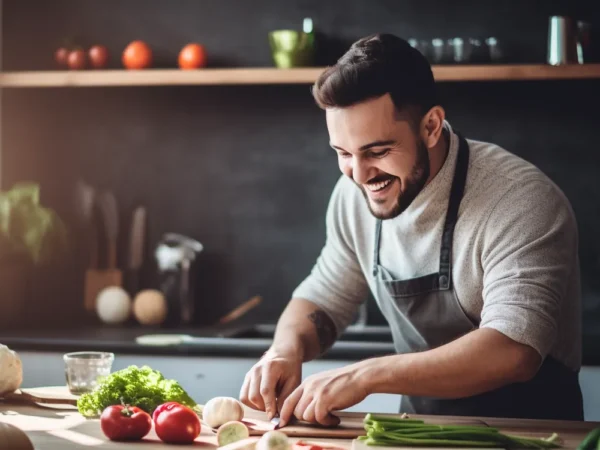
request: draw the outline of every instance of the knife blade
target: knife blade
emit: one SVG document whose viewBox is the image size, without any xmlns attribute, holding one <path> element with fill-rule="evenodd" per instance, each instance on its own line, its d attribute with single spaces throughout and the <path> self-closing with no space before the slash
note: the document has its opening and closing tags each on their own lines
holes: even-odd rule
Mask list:
<svg viewBox="0 0 600 450">
<path fill-rule="evenodd" d="M 280 427 L 280 423 L 281 421 L 279 416 L 277 416 L 270 420 L 270 422 L 274 425 L 274 429 L 279 429 Z M 296 417 L 294 416 L 293 415 L 285 426 L 287 426 L 295 424 L 297 421 Z"/>
<path fill-rule="evenodd" d="M 275 416 L 270 422 L 271 423 L 274 425 L 274 429 L 279 429 L 280 422 L 280 418 L 279 416 Z"/>
</svg>

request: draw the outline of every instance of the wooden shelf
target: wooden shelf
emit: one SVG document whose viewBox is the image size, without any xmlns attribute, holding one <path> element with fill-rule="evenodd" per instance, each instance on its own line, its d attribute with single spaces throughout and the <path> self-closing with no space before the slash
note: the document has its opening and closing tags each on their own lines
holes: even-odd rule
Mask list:
<svg viewBox="0 0 600 450">
<path fill-rule="evenodd" d="M 279 69 L 275 68 L 235 68 L 233 69 L 210 69 L 190 70 L 168 69 L 126 70 L 49 71 L 37 71 L 7 72 L 0 74 L 0 86 L 7 88 L 32 87 L 122 86 L 198 85 L 241 85 L 264 84 L 312 84 L 324 68 L 314 68 Z M 555 67 L 548 65 L 444 65 L 432 66 L 436 80 L 443 82 L 474 81 L 547 80 L 572 79 L 600 79 L 600 64 L 590 64 L 580 65 L 575 64 Z"/>
</svg>

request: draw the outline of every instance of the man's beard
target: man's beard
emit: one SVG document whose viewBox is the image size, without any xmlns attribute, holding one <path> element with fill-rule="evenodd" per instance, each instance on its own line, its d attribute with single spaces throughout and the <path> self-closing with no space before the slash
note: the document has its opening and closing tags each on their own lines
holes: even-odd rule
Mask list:
<svg viewBox="0 0 600 450">
<path fill-rule="evenodd" d="M 430 175 L 430 162 L 427 148 L 421 140 L 417 145 L 417 158 L 409 179 L 405 183 L 400 186 L 403 188 L 398 197 L 396 203 L 389 211 L 381 212 L 377 212 L 373 210 L 370 200 L 364 186 L 360 185 L 359 186 L 367 202 L 368 207 L 372 215 L 377 218 L 383 220 L 390 219 L 398 216 L 408 208 L 424 187 Z M 389 176 L 379 176 L 368 182 L 377 181 L 379 182 L 391 179 L 396 182 L 397 177 Z"/>
</svg>

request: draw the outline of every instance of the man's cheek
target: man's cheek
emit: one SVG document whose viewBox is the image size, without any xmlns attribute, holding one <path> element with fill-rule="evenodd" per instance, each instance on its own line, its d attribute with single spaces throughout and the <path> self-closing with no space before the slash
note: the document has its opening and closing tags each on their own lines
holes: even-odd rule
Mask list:
<svg viewBox="0 0 600 450">
<path fill-rule="evenodd" d="M 339 157 L 338 158 L 338 165 L 340 169 L 341 172 L 345 175 L 351 178 L 352 178 L 352 167 L 350 163 L 347 159 Z"/>
</svg>

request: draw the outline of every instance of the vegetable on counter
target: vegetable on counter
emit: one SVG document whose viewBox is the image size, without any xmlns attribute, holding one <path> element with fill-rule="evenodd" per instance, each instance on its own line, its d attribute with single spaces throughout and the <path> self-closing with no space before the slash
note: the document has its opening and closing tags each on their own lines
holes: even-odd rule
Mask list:
<svg viewBox="0 0 600 450">
<path fill-rule="evenodd" d="M 256 445 L 256 450 L 291 450 L 292 446 L 290 441 L 287 435 L 281 431 L 273 430 L 263 434 L 259 440 Z"/>
<path fill-rule="evenodd" d="M 546 439 L 527 438 L 508 435 L 501 433 L 496 428 L 461 425 L 437 425 L 427 424 L 422 420 L 406 418 L 398 418 L 368 414 L 364 418 L 364 425 L 368 435 L 357 438 L 366 444 L 373 446 L 418 446 L 441 447 L 490 447 L 543 449 L 560 447 L 556 432 Z"/>
<path fill-rule="evenodd" d="M 250 436 L 248 427 L 244 423 L 237 421 L 231 421 L 226 423 L 219 427 L 217 434 L 217 442 L 220 447 L 239 441 L 249 438 Z"/>
<path fill-rule="evenodd" d="M 244 416 L 244 411 L 241 402 L 232 397 L 215 397 L 210 400 L 204 405 L 202 415 L 205 422 L 212 428 L 217 428 L 228 422 L 235 421 L 241 421 Z"/>
<path fill-rule="evenodd" d="M 159 438 L 166 443 L 179 444 L 191 444 L 201 432 L 201 425 L 198 415 L 190 408 L 175 402 L 169 402 L 159 406 L 154 412 L 153 417 L 156 433 Z"/>
<path fill-rule="evenodd" d="M 128 368 L 114 372 L 103 379 L 92 392 L 81 395 L 77 402 L 78 411 L 85 417 L 98 417 L 106 407 L 113 405 L 120 405 L 124 403 L 138 407 L 149 414 L 153 414 L 156 408 L 160 405 L 167 402 L 177 402 L 191 408 L 196 408 L 197 404 L 181 386 L 177 381 L 167 379 L 158 371 L 146 366 L 140 368 L 136 366 L 129 366 Z"/>
<path fill-rule="evenodd" d="M 600 448 L 600 428 L 596 428 L 588 433 L 584 439 L 577 448 L 577 450 L 594 450 Z"/>
<path fill-rule="evenodd" d="M 21 359 L 15 351 L 9 349 L 7 346 L 0 344 L 0 395 L 12 393 L 18 389 L 21 386 L 23 378 L 23 372 Z"/>
<path fill-rule="evenodd" d="M 113 405 L 106 408 L 102 413 L 100 420 L 101 428 L 105 435 L 111 440 L 117 441 L 140 440 L 149 433 L 152 427 L 152 421 L 149 414 L 137 407 L 131 407 L 127 405 Z"/>
</svg>

